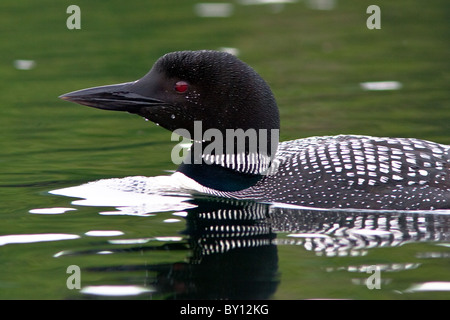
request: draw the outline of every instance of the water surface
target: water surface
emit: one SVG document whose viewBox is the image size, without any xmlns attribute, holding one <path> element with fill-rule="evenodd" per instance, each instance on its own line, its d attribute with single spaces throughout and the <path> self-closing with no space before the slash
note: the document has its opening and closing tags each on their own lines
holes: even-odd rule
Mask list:
<svg viewBox="0 0 450 320">
<path fill-rule="evenodd" d="M 149 196 L 92 192 L 84 198 L 51 193 L 101 179 L 135 176 L 153 177 L 168 174 L 177 168 L 170 160 L 170 152 L 175 143 L 170 141 L 170 132 L 132 115 L 90 109 L 58 100 L 60 94 L 87 87 L 135 80 L 145 74 L 159 55 L 172 50 L 233 48 L 239 57 L 254 67 L 271 85 L 280 107 L 282 140 L 319 135 L 350 134 L 420 138 L 450 144 L 449 61 L 447 2 L 438 0 L 424 6 L 422 1 L 379 1 L 382 19 L 381 30 L 368 30 L 366 25 L 368 1 L 357 2 L 338 1 L 326 11 L 301 1 L 283 6 L 242 5 L 235 2 L 229 17 L 198 17 L 195 12 L 196 1 L 154 1 L 124 6 L 121 1 L 110 1 L 106 4 L 78 1 L 82 14 L 82 30 L 70 31 L 66 28 L 66 5 L 45 1 L 5 1 L 0 4 L 0 27 L 2 31 L 0 73 L 1 106 L 0 113 L 0 299 L 94 299 L 98 298 L 165 299 L 205 298 L 292 299 L 332 298 L 357 299 L 450 299 L 450 216 L 446 211 L 410 212 L 336 211 L 194 197 L 188 194 L 153 195 Z M 72 287 L 73 266 L 79 267 L 81 274 L 80 289 Z M 27 70 L 18 68 L 17 60 L 31 60 Z"/>
</svg>

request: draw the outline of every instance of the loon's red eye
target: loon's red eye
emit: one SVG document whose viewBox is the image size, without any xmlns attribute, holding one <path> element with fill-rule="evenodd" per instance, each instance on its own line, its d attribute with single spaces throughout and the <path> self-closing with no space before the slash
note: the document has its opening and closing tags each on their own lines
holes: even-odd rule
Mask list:
<svg viewBox="0 0 450 320">
<path fill-rule="evenodd" d="M 179 81 L 177 82 L 176 82 L 175 86 L 175 90 L 180 93 L 182 93 L 186 92 L 189 86 L 189 84 L 187 82 L 183 81 Z"/>
</svg>

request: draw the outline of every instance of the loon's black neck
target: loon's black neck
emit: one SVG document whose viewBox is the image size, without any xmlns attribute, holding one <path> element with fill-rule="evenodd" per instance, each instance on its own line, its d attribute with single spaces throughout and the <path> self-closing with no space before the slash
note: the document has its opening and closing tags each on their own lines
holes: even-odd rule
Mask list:
<svg viewBox="0 0 450 320">
<path fill-rule="evenodd" d="M 237 191 L 249 188 L 258 182 L 264 175 L 258 174 L 251 174 L 243 173 L 214 164 L 207 164 L 204 163 L 200 164 L 181 164 L 177 171 L 182 173 L 204 186 L 213 189 L 221 191 Z"/>
</svg>

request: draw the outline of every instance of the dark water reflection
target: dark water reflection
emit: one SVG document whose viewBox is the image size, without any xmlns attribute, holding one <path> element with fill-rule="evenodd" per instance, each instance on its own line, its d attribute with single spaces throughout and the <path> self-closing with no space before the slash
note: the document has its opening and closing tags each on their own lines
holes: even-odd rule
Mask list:
<svg viewBox="0 0 450 320">
<path fill-rule="evenodd" d="M 149 264 L 94 266 L 88 267 L 83 271 L 91 273 L 119 273 L 119 277 L 125 279 L 130 272 L 139 271 L 144 272 L 145 278 L 133 282 L 146 283 L 153 297 L 167 299 L 270 299 L 277 290 L 280 280 L 278 249 L 280 245 L 300 245 L 316 254 L 330 257 L 337 256 L 353 256 L 362 255 L 373 248 L 401 246 L 406 243 L 429 242 L 444 242 L 450 240 L 450 215 L 444 211 L 440 212 L 358 211 L 301 209 L 281 207 L 259 203 L 212 199 L 207 198 L 189 201 L 196 206 L 187 210 L 185 231 L 181 232 L 186 235 L 185 240 L 179 242 L 145 246 L 139 245 L 126 249 L 113 249 L 111 253 L 136 252 L 185 252 L 186 260 L 160 264 Z M 384 264 L 377 265 L 382 271 L 403 270 L 411 267 L 411 264 Z M 99 252 L 101 248 L 88 251 L 72 252 L 69 255 L 85 255 Z"/>
</svg>

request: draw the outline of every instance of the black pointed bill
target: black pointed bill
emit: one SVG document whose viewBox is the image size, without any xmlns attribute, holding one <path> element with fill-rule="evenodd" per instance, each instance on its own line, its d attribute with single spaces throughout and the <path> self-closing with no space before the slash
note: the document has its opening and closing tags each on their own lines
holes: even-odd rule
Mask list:
<svg viewBox="0 0 450 320">
<path fill-rule="evenodd" d="M 134 113 L 138 112 L 140 108 L 155 105 L 164 105 L 165 103 L 160 100 L 143 96 L 130 90 L 135 82 L 126 83 L 102 86 L 85 89 L 80 90 L 61 95 L 59 98 L 65 100 L 92 107 L 105 110 L 124 111 Z"/>
</svg>

